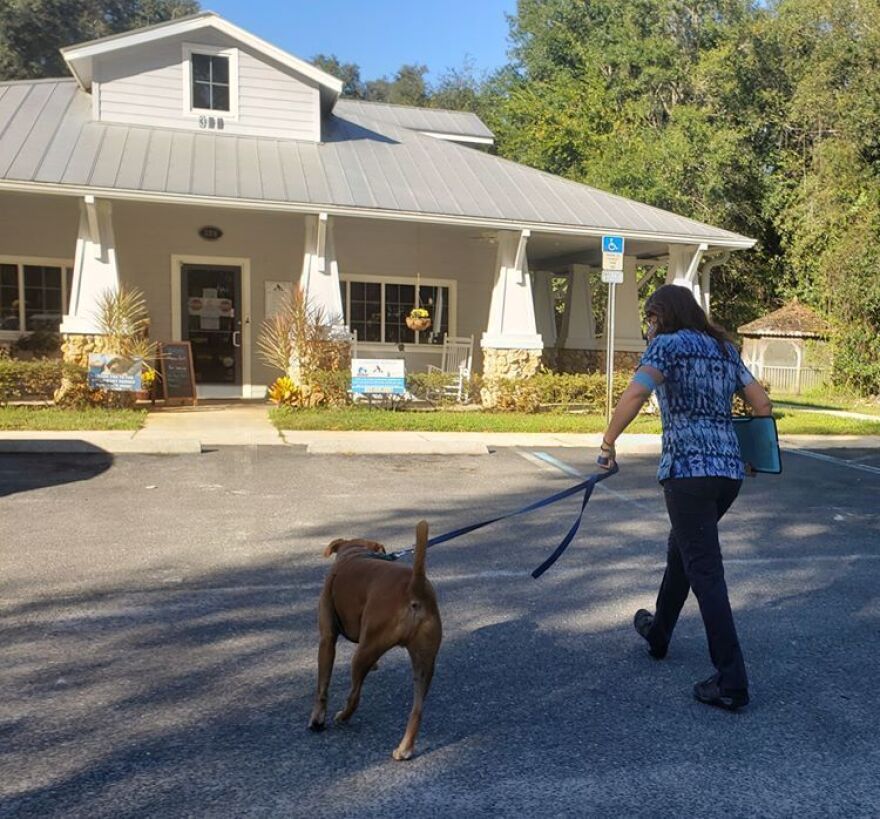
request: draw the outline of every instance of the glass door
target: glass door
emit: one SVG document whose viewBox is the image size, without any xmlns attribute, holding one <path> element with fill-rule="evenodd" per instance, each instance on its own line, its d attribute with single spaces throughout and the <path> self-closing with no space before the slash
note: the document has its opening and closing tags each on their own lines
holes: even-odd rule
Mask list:
<svg viewBox="0 0 880 819">
<path fill-rule="evenodd" d="M 184 264 L 181 270 L 182 298 L 182 339 L 191 342 L 196 382 L 202 384 L 242 385 L 241 267 L 228 266 Z"/>
</svg>

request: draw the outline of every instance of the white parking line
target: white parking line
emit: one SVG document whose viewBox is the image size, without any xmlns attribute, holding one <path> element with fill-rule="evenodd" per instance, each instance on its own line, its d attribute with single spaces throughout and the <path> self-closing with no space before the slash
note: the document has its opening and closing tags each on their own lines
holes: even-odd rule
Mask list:
<svg viewBox="0 0 880 819">
<path fill-rule="evenodd" d="M 817 460 L 873 474 L 880 475 L 880 468 L 859 463 L 852 461 L 823 454 L 804 449 L 796 448 L 786 448 L 785 453 L 797 454 Z"/>
<path fill-rule="evenodd" d="M 608 482 L 607 481 L 597 484 L 597 489 L 603 491 L 620 500 L 635 506 L 643 511 L 665 517 L 653 507 L 649 505 L 629 497 L 625 494 L 608 486 Z M 582 480 L 587 476 L 582 473 L 574 467 L 547 453 L 543 452 L 535 452 L 534 457 L 545 463 L 552 465 L 564 473 Z"/>
</svg>

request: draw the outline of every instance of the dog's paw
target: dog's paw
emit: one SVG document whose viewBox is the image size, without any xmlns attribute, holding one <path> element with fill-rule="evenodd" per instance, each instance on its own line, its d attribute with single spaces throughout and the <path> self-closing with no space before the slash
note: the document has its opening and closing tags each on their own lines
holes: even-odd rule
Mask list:
<svg viewBox="0 0 880 819">
<path fill-rule="evenodd" d="M 399 747 L 392 752 L 392 756 L 394 760 L 399 761 L 406 761 L 411 759 L 413 755 L 413 749 L 402 749 Z"/>
<path fill-rule="evenodd" d="M 319 720 L 313 717 L 308 724 L 308 729 L 313 732 L 319 732 L 325 729 L 325 722 L 323 719 Z"/>
<path fill-rule="evenodd" d="M 346 724 L 351 716 L 344 711 L 345 710 L 341 710 L 335 714 L 334 719 L 334 724 Z"/>
</svg>

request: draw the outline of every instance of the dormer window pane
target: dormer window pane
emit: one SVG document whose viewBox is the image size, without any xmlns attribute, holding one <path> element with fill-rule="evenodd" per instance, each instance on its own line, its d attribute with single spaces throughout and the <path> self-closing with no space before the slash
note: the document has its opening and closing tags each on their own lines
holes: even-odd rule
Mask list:
<svg viewBox="0 0 880 819">
<path fill-rule="evenodd" d="M 230 111 L 229 76 L 229 57 L 198 54 L 193 53 L 191 58 L 192 72 L 192 108 L 222 111 Z"/>
</svg>

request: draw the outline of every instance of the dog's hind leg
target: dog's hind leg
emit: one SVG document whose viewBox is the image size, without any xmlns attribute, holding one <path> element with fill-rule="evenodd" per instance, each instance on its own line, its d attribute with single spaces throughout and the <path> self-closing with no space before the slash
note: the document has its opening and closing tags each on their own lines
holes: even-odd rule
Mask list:
<svg viewBox="0 0 880 819">
<path fill-rule="evenodd" d="M 414 697 L 411 711 L 404 735 L 399 745 L 392 753 L 393 758 L 398 761 L 409 760 L 413 754 L 416 740 L 420 727 L 424 700 L 428 692 L 433 675 L 436 656 L 439 646 L 439 640 L 423 645 L 412 645 L 408 647 L 413 669 Z"/>
<path fill-rule="evenodd" d="M 319 606 L 319 625 L 320 637 L 318 657 L 318 679 L 314 703 L 308 727 L 315 732 L 324 729 L 329 686 L 335 657 L 336 644 L 339 634 L 331 599 L 322 596 Z"/>
<path fill-rule="evenodd" d="M 365 637 L 359 645 L 354 654 L 351 668 L 352 680 L 351 689 L 345 707 L 336 714 L 334 720 L 336 722 L 345 722 L 350 718 L 358 706 L 362 687 L 365 677 L 373 668 L 381 656 L 391 647 L 371 641 Z"/>
</svg>

